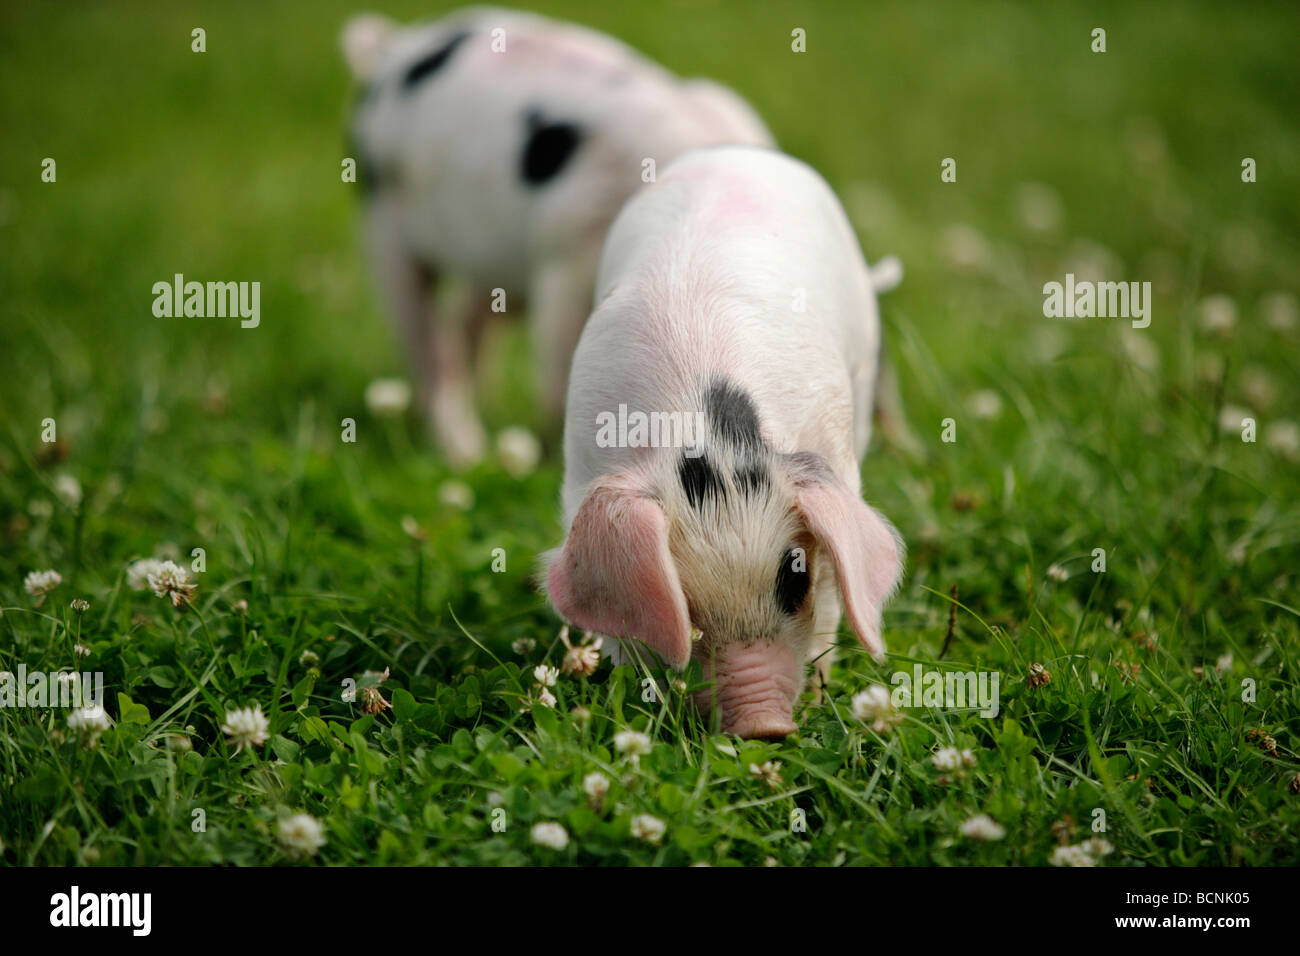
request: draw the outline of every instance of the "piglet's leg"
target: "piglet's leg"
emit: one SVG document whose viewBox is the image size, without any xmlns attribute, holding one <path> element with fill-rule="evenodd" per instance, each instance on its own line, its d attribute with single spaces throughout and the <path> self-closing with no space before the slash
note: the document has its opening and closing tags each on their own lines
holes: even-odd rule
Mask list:
<svg viewBox="0 0 1300 956">
<path fill-rule="evenodd" d="M 420 263 L 410 255 L 402 236 L 400 207 L 391 199 L 380 197 L 371 201 L 367 207 L 365 221 L 365 237 L 372 268 L 390 316 L 406 350 L 419 394 L 423 397 L 428 393 L 428 370 L 425 359 L 429 351 L 429 312 L 431 297 L 437 277 L 433 269 Z"/>
<path fill-rule="evenodd" d="M 489 301 L 480 291 L 458 284 L 448 297 L 445 310 L 430 319 L 431 328 L 425 362 L 429 386 L 425 401 L 433 437 L 443 450 L 450 463 L 457 467 L 471 465 L 484 457 L 486 435 L 476 410 L 474 399 L 474 369 L 483 318 Z"/>
<path fill-rule="evenodd" d="M 842 616 L 842 608 L 837 593 L 832 589 L 821 589 L 815 599 L 813 625 L 814 631 L 810 650 L 813 664 L 809 680 L 814 702 L 820 703 L 822 699 L 822 688 L 829 684 L 832 668 L 835 658 L 839 624 Z"/>
<path fill-rule="evenodd" d="M 925 447 L 910 428 L 904 410 L 897 378 L 892 363 L 882 355 L 874 390 L 874 420 L 880 434 L 887 443 L 906 455 L 919 458 L 925 454 Z"/>
<path fill-rule="evenodd" d="M 473 340 L 469 332 L 487 307 L 483 294 L 461 287 L 452 289 L 445 308 L 435 308 L 436 270 L 412 257 L 402 231 L 402 209 L 395 199 L 381 196 L 372 200 L 366 212 L 366 239 L 374 271 L 412 367 L 420 405 L 433 440 L 441 446 L 452 465 L 461 466 L 475 462 L 483 456 L 486 437 L 474 408 L 472 381 Z"/>
<path fill-rule="evenodd" d="M 530 284 L 530 324 L 534 346 L 537 383 L 545 411 L 551 421 L 558 422 L 563 414 L 571 362 L 580 334 L 592 307 L 592 291 L 599 249 L 594 247 L 574 255 L 543 262 L 535 271 Z"/>
</svg>

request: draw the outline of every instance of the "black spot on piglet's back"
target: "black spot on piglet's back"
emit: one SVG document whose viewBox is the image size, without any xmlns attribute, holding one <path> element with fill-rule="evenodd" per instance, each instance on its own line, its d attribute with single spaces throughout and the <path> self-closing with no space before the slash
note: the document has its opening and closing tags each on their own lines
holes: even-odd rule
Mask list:
<svg viewBox="0 0 1300 956">
<path fill-rule="evenodd" d="M 460 31 L 453 35 L 440 47 L 423 56 L 408 68 L 402 80 L 403 91 L 408 91 L 446 65 L 455 51 L 471 34 L 467 31 Z"/>
<path fill-rule="evenodd" d="M 796 555 L 794 549 L 786 550 L 782 558 L 775 581 L 774 592 L 778 605 L 785 614 L 794 615 L 805 599 L 810 585 L 809 576 L 806 569 L 805 559 L 801 553 L 798 557 L 803 570 L 796 570 Z"/>
<path fill-rule="evenodd" d="M 564 122 L 547 122 L 543 120 L 539 111 L 533 109 L 526 118 L 527 136 L 521 160 L 521 177 L 530 185 L 539 187 L 555 177 L 570 159 L 580 143 L 582 130 L 575 124 Z"/>
</svg>

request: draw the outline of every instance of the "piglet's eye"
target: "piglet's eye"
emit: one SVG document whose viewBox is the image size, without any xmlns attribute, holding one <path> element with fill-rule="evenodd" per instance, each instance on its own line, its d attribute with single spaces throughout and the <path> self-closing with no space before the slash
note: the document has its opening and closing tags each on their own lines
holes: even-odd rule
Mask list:
<svg viewBox="0 0 1300 956">
<path fill-rule="evenodd" d="M 784 613 L 794 615 L 805 599 L 810 586 L 806 554 L 802 548 L 787 549 L 782 558 L 775 581 L 774 592 L 777 603 Z"/>
</svg>

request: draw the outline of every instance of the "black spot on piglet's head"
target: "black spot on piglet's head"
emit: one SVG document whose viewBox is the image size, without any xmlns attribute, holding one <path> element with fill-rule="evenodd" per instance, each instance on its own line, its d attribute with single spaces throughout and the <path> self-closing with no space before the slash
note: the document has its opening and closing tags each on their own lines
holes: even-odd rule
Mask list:
<svg viewBox="0 0 1300 956">
<path fill-rule="evenodd" d="M 762 445 L 757 411 L 748 393 L 724 378 L 717 378 L 710 383 L 706 392 L 705 403 L 714 434 L 719 440 L 729 444 L 739 452 L 757 452 Z"/>
<path fill-rule="evenodd" d="M 736 484 L 743 494 L 756 495 L 767 489 L 769 481 L 766 465 L 766 447 L 760 433 L 760 424 L 757 410 L 748 393 L 725 378 L 719 376 L 709 383 L 704 400 L 714 440 L 730 448 L 734 462 Z"/>
<path fill-rule="evenodd" d="M 694 508 L 699 509 L 707 498 L 721 499 L 726 493 L 722 478 L 705 457 L 702 455 L 697 457 L 683 456 L 679 469 L 679 477 L 689 503 Z"/>
</svg>

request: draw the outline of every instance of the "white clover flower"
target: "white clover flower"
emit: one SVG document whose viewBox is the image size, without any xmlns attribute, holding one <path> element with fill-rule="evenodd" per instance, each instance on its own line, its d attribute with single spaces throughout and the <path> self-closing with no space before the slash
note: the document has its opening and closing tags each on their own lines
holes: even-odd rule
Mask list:
<svg viewBox="0 0 1300 956">
<path fill-rule="evenodd" d="M 873 685 L 855 695 L 852 699 L 851 704 L 852 711 L 857 718 L 864 721 L 874 718 L 878 712 L 892 708 L 892 702 L 888 690 L 882 685 Z"/>
<path fill-rule="evenodd" d="M 1286 332 L 1294 329 L 1300 320 L 1300 309 L 1294 296 L 1288 293 L 1276 292 L 1265 296 L 1260 305 L 1265 321 L 1273 330 Z"/>
<path fill-rule="evenodd" d="M 553 687 L 557 683 L 559 675 L 559 671 L 555 668 L 543 664 L 535 667 L 533 671 L 534 678 L 538 683 L 544 687 Z"/>
<path fill-rule="evenodd" d="M 1232 653 L 1227 653 L 1216 659 L 1216 669 L 1221 673 L 1228 671 L 1232 668 L 1234 659 Z"/>
<path fill-rule="evenodd" d="M 590 803 L 597 807 L 602 804 L 610 786 L 610 781 L 602 772 L 592 772 L 583 777 L 582 788 L 588 797 Z"/>
<path fill-rule="evenodd" d="M 561 668 L 564 673 L 579 677 L 588 676 L 596 671 L 601 656 L 599 652 L 604 638 L 598 637 L 592 640 L 590 631 L 584 633 L 584 640 L 589 642 L 572 646 L 568 640 L 569 629 L 566 624 L 561 630 L 560 637 L 566 648 Z"/>
<path fill-rule="evenodd" d="M 361 690 L 362 703 L 361 708 L 363 714 L 375 715 L 381 713 L 386 709 L 391 709 L 391 703 L 383 697 L 377 687 L 368 687 Z"/>
<path fill-rule="evenodd" d="M 851 710 L 855 717 L 872 728 L 877 733 L 887 733 L 892 726 L 901 722 L 902 716 L 894 708 L 889 690 L 881 685 L 873 685 L 854 695 L 851 701 Z"/>
<path fill-rule="evenodd" d="M 277 841 L 289 856 L 301 859 L 314 855 L 327 842 L 320 822 L 307 813 L 297 813 L 280 820 L 277 829 Z"/>
<path fill-rule="evenodd" d="M 189 571 L 171 561 L 164 561 L 148 578 L 149 586 L 157 596 L 170 599 L 175 607 L 180 607 L 188 603 L 196 586 L 189 581 Z"/>
<path fill-rule="evenodd" d="M 975 765 L 976 759 L 970 750 L 948 747 L 937 750 L 932 756 L 932 762 L 937 769 L 950 772 Z"/>
<path fill-rule="evenodd" d="M 88 610 L 90 606 L 89 601 L 82 598 L 72 599 L 69 606 L 76 613 L 81 614 Z"/>
<path fill-rule="evenodd" d="M 128 586 L 137 591 L 142 591 L 149 587 L 149 577 L 161 570 L 164 562 L 155 558 L 146 558 L 135 561 L 127 567 L 127 580 Z"/>
<path fill-rule="evenodd" d="M 536 645 L 536 640 L 531 637 L 523 637 L 512 642 L 512 650 L 517 654 L 523 656 L 535 649 Z"/>
<path fill-rule="evenodd" d="M 530 831 L 530 839 L 534 844 L 559 851 L 565 850 L 569 842 L 569 835 L 564 827 L 556 822 L 541 822 L 533 825 Z"/>
<path fill-rule="evenodd" d="M 1123 328 L 1120 336 L 1122 348 L 1135 366 L 1145 371 L 1153 371 L 1157 369 L 1160 363 L 1160 352 L 1148 337 L 1130 328 Z"/>
<path fill-rule="evenodd" d="M 946 262 L 957 271 L 971 273 L 984 272 L 990 267 L 992 256 L 987 242 L 979 231 L 967 224 L 957 224 L 944 229 L 939 238 L 941 254 Z"/>
<path fill-rule="evenodd" d="M 1233 300 L 1225 295 L 1217 294 L 1208 297 L 1201 302 L 1199 307 L 1201 328 L 1206 332 L 1226 337 L 1231 335 L 1237 323 L 1237 309 Z"/>
<path fill-rule="evenodd" d="M 521 479 L 532 473 L 536 468 L 541 456 L 541 447 L 537 438 L 527 429 L 520 426 L 511 426 L 504 429 L 499 433 L 496 443 L 498 457 L 504 470 L 514 478 Z"/>
<path fill-rule="evenodd" d="M 533 706 L 539 704 L 548 708 L 554 709 L 559 701 L 546 686 L 534 685 L 532 692 L 535 696 L 530 695 L 519 698 L 519 713 L 524 714 L 529 713 Z"/>
<path fill-rule="evenodd" d="M 80 505 L 83 498 L 82 487 L 75 477 L 69 474 L 61 474 L 55 479 L 54 486 L 55 494 L 70 508 L 75 509 Z"/>
<path fill-rule="evenodd" d="M 444 482 L 439 489 L 439 499 L 442 504 L 464 511 L 470 510 L 474 506 L 475 498 L 473 490 L 463 482 L 452 479 Z"/>
<path fill-rule="evenodd" d="M 1052 563 L 1046 570 L 1045 575 L 1048 579 L 1058 583 L 1066 581 L 1069 577 L 1069 573 L 1065 568 L 1058 564 Z"/>
<path fill-rule="evenodd" d="M 1021 222 L 1029 231 L 1037 233 L 1054 233 L 1060 228 L 1064 214 L 1063 204 L 1056 190 L 1044 184 L 1033 182 L 1027 182 L 1019 185 L 1016 190 L 1015 201 L 1018 216 Z"/>
<path fill-rule="evenodd" d="M 1100 858 L 1113 852 L 1113 845 L 1103 837 L 1095 836 L 1079 844 L 1095 858 Z"/>
<path fill-rule="evenodd" d="M 62 583 L 62 577 L 57 571 L 49 569 L 40 571 L 32 571 L 24 579 L 23 585 L 26 592 L 31 596 L 37 599 L 35 604 L 40 605 L 48 593 Z"/>
<path fill-rule="evenodd" d="M 1257 366 L 1252 366 L 1243 370 L 1240 382 L 1243 394 L 1253 409 L 1266 410 L 1272 407 L 1276 398 L 1276 388 L 1273 380 L 1267 371 Z"/>
<path fill-rule="evenodd" d="M 87 657 L 91 655 L 92 649 L 86 644 L 78 642 L 74 646 L 74 654 L 79 657 Z"/>
<path fill-rule="evenodd" d="M 67 725 L 69 729 L 81 736 L 89 746 L 94 746 L 101 733 L 111 727 L 111 722 L 102 705 L 96 704 L 74 710 L 67 716 Z"/>
<path fill-rule="evenodd" d="M 1300 458 L 1300 425 L 1292 421 L 1278 421 L 1269 424 L 1264 431 L 1264 444 L 1283 457 L 1293 460 Z"/>
<path fill-rule="evenodd" d="M 77 671 L 58 672 L 56 679 L 59 690 L 59 699 L 73 701 L 77 700 L 80 684 L 80 675 Z"/>
<path fill-rule="evenodd" d="M 1077 867 L 1094 867 L 1098 860 L 1113 851 L 1113 846 L 1105 838 L 1093 837 L 1075 845 L 1056 847 L 1048 861 L 1054 866 Z"/>
<path fill-rule="evenodd" d="M 382 378 L 371 381 L 367 386 L 365 392 L 365 403 L 371 414 L 377 417 L 399 417 L 407 410 L 411 401 L 411 388 L 405 380 L 392 378 Z"/>
<path fill-rule="evenodd" d="M 579 677 L 588 676 L 595 672 L 598 667 L 600 659 L 600 647 L 601 639 L 597 638 L 593 644 L 573 647 L 566 652 L 562 665 L 564 672 Z"/>
<path fill-rule="evenodd" d="M 781 762 L 770 760 L 761 765 L 751 763 L 748 768 L 749 772 L 762 780 L 772 789 L 778 789 L 782 783 L 780 772 Z"/>
<path fill-rule="evenodd" d="M 614 746 L 617 751 L 635 757 L 649 753 L 651 749 L 651 740 L 646 734 L 631 730 L 625 730 L 614 735 Z"/>
<path fill-rule="evenodd" d="M 265 743 L 269 736 L 269 719 L 263 715 L 260 705 L 228 711 L 221 730 L 230 738 L 230 742 L 236 744 L 236 754 L 246 746 L 259 746 Z"/>
<path fill-rule="evenodd" d="M 1095 859 L 1082 846 L 1076 845 L 1060 846 L 1054 849 L 1049 859 L 1050 865 L 1060 867 L 1090 867 L 1095 865 Z"/>
<path fill-rule="evenodd" d="M 421 542 L 427 540 L 427 533 L 420 525 L 417 519 L 413 516 L 408 514 L 403 516 L 400 520 L 400 525 L 404 533 L 414 541 Z"/>
<path fill-rule="evenodd" d="M 1220 411 L 1218 423 L 1221 430 L 1228 433 L 1241 432 L 1244 427 L 1244 419 L 1254 417 L 1249 409 L 1231 404 L 1224 404 Z"/>
<path fill-rule="evenodd" d="M 1111 250 L 1097 242 L 1086 238 L 1078 238 L 1071 243 L 1065 254 L 1064 272 L 1076 275 L 1076 283 L 1085 281 L 1098 282 L 1113 279 L 1123 271 L 1122 262 Z"/>
<path fill-rule="evenodd" d="M 976 814 L 961 824 L 959 828 L 961 834 L 968 838 L 985 841 L 994 841 L 1002 839 L 1005 835 L 1005 828 L 986 814 Z"/>
<path fill-rule="evenodd" d="M 633 836 L 647 843 L 656 844 L 660 843 L 666 830 L 665 822 L 649 814 L 641 814 L 632 818 L 630 822 L 630 831 Z"/>
<path fill-rule="evenodd" d="M 999 416 L 1002 410 L 1002 399 L 994 390 L 985 389 L 973 393 L 969 398 L 967 404 L 971 413 L 975 418 L 988 420 L 995 419 Z"/>
</svg>

